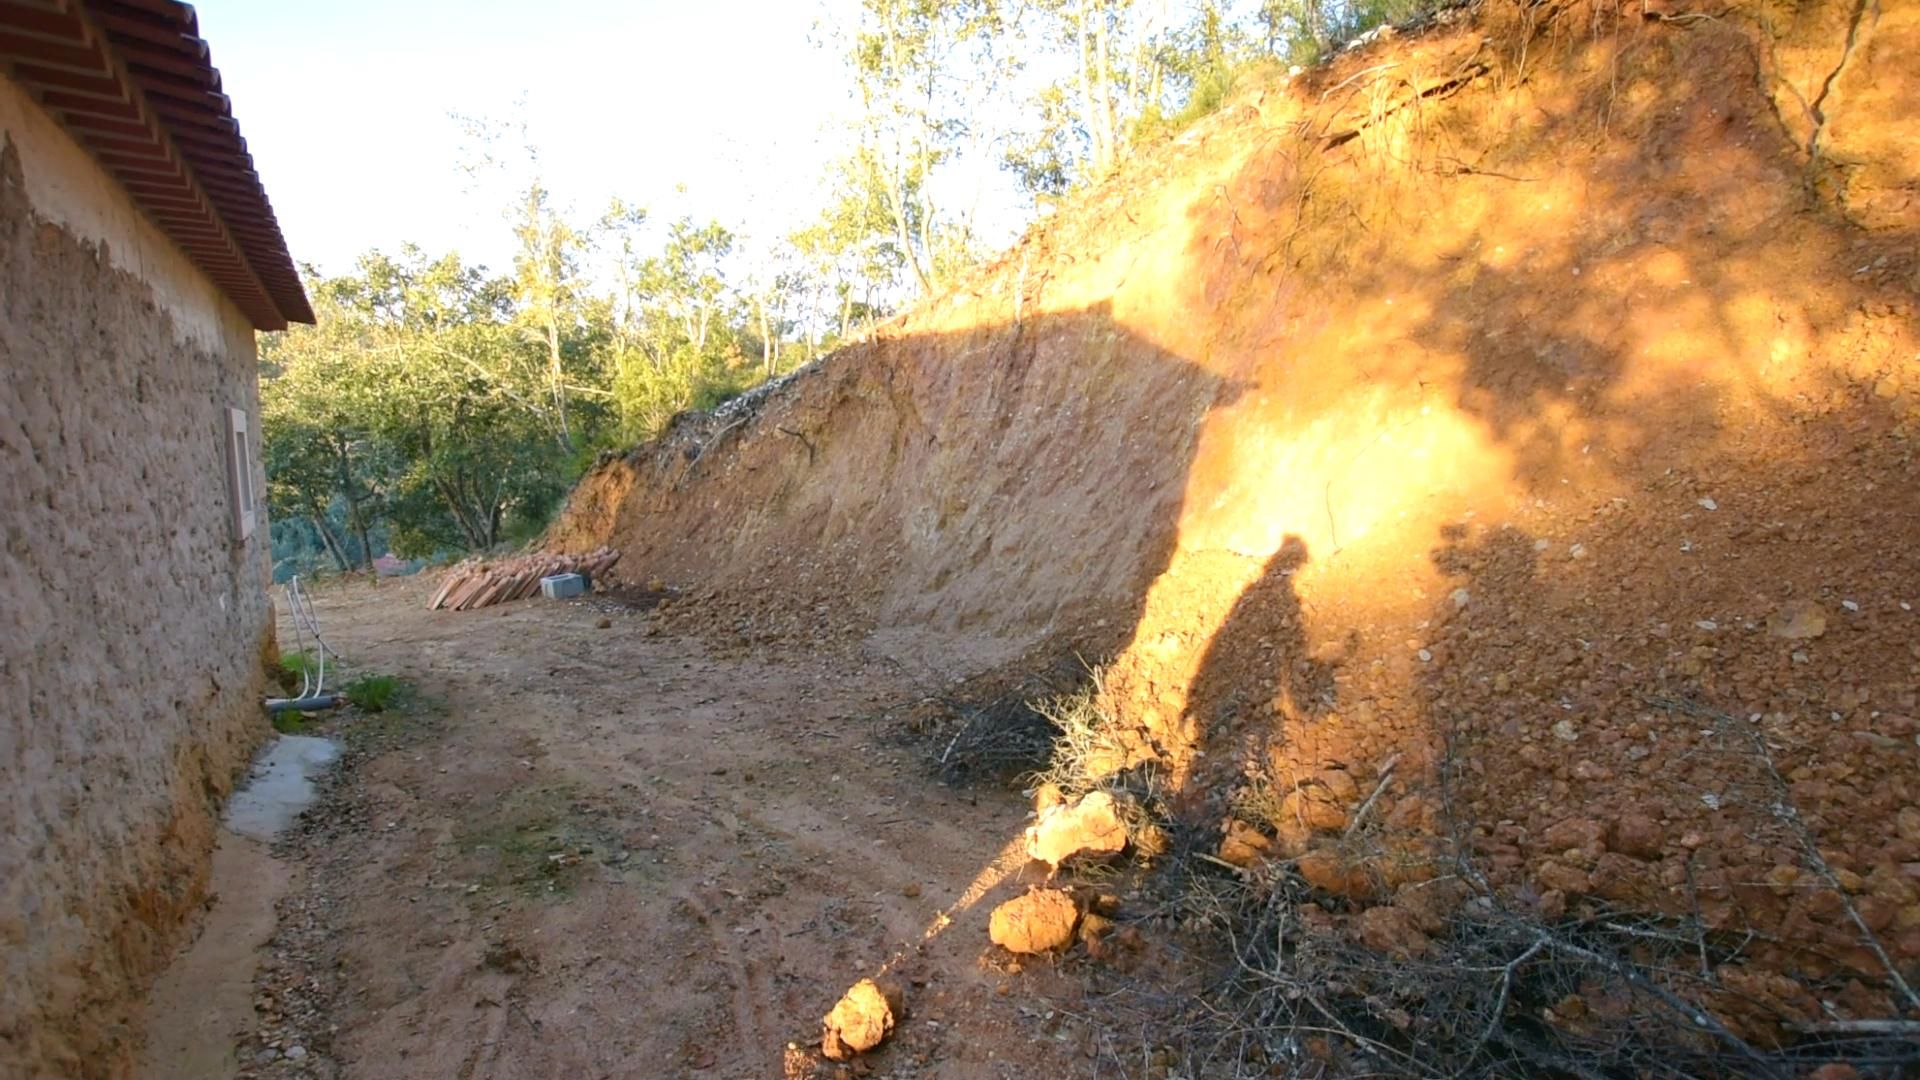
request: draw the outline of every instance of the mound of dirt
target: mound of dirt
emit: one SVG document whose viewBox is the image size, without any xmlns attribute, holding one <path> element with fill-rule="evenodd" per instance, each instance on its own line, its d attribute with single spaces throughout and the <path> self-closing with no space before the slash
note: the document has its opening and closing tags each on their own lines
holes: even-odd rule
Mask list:
<svg viewBox="0 0 1920 1080">
<path fill-rule="evenodd" d="M 1920 6 L 1738 0 L 1706 14 L 1660 0 L 1547 6 L 1491 0 L 1470 15 L 1251 92 L 1037 229 L 992 266 L 772 390 L 674 430 L 587 476 L 547 543 L 558 550 L 623 549 L 622 571 L 696 587 L 666 606 L 668 624 L 750 642 L 855 643 L 949 678 L 976 673 L 1047 647 L 1110 657 L 1104 704 L 1133 731 L 1132 754 L 1167 769 L 1172 802 L 1197 821 L 1225 821 L 1231 791 L 1255 787 L 1291 814 L 1251 823 L 1294 847 L 1321 848 L 1378 829 L 1457 836 L 1495 884 L 1573 913 L 1683 913 L 1751 940 L 1734 967 L 1791 971 L 1839 987 L 1852 1013 L 1892 1016 L 1887 968 L 1920 965 L 1920 833 L 1896 825 L 1920 791 L 1920 511 L 1913 499 L 1920 418 L 1920 136 L 1910 106 L 1920 98 Z M 1379 915 L 1367 936 L 1404 941 L 1394 915 Z"/>
</svg>

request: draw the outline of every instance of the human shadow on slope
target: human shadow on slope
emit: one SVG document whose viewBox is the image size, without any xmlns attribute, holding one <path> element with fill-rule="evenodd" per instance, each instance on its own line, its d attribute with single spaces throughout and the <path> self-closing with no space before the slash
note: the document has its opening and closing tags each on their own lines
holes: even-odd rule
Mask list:
<svg viewBox="0 0 1920 1080">
<path fill-rule="evenodd" d="M 1256 580 L 1242 591 L 1210 640 L 1188 692 L 1189 708 L 1181 743 L 1204 751 L 1189 767 L 1171 805 L 1183 821 L 1219 821 L 1239 775 L 1251 765 L 1260 767 L 1271 722 L 1285 723 L 1292 731 L 1312 732 L 1316 721 L 1338 709 L 1338 693 L 1333 677 L 1338 661 L 1329 649 L 1315 650 L 1308 638 L 1308 618 L 1292 579 L 1311 561 L 1306 543 L 1296 535 L 1287 535 Z"/>
<path fill-rule="evenodd" d="M 1320 547 L 1307 599 L 1260 579 L 1205 646 L 1189 717 L 1208 717 L 1260 677 L 1283 685 L 1293 665 L 1333 662 L 1342 737 L 1362 749 L 1345 809 L 1352 815 L 1379 785 L 1366 827 L 1389 825 L 1441 841 L 1438 873 L 1484 892 L 1478 907 L 1426 903 L 1443 889 L 1416 882 L 1319 875 L 1299 897 L 1353 917 L 1339 932 L 1398 954 L 1391 991 L 1336 1003 L 1355 1035 L 1401 1046 L 1423 1029 L 1473 1038 L 1414 1040 L 1448 1071 L 1631 1072 L 1663 1059 L 1675 1073 L 1780 1075 L 1851 1054 L 1910 1064 L 1912 1049 L 1818 1033 L 1827 1007 L 1867 1021 L 1900 1015 L 1899 974 L 1920 959 L 1920 936 L 1871 942 L 1839 881 L 1892 880 L 1920 847 L 1889 824 L 1920 773 L 1880 751 L 1914 736 L 1906 590 L 1920 575 L 1920 520 L 1909 502 L 1920 401 L 1920 267 L 1911 230 L 1858 231 L 1798 181 L 1806 166 L 1770 115 L 1743 31 L 1721 25 L 1682 35 L 1662 23 L 1625 33 L 1610 72 L 1504 134 L 1510 113 L 1427 107 L 1424 147 L 1343 145 L 1321 173 L 1307 172 L 1281 144 L 1194 213 L 1204 233 L 1240 229 L 1233 261 L 1196 246 L 1194 258 L 1219 291 L 1247 290 L 1281 254 L 1322 289 L 1308 313 L 1250 312 L 1249 327 L 1324 330 L 1352 310 L 1390 322 L 1373 349 L 1326 357 L 1366 366 L 1372 386 L 1408 388 L 1408 406 L 1447 411 L 1474 431 L 1502 472 L 1481 489 L 1429 493 L 1448 509 L 1389 534 L 1391 578 L 1370 581 L 1343 552 Z M 1269 708 L 1264 733 L 1236 736 L 1231 759 L 1263 767 L 1275 749 L 1296 770 L 1324 767 L 1298 711 Z M 1401 163 L 1425 153 L 1433 168 L 1404 170 L 1397 189 L 1339 182 L 1373 155 Z M 1377 841 L 1330 814 L 1314 845 L 1363 863 Z M 1472 1001 L 1424 994 L 1448 967 L 1499 974 Z M 1274 175 L 1316 185 L 1317 219 L 1288 221 Z M 1271 623 L 1312 614 L 1296 654 L 1265 656 Z M 1350 605 L 1407 573 L 1416 599 Z M 1359 989 L 1388 987 L 1384 968 L 1357 965 L 1337 975 Z M 1557 188 L 1545 147 L 1582 145 Z M 1302 362 L 1255 380 L 1261 394 L 1310 372 Z M 1541 48 L 1530 59 L 1541 82 L 1571 57 Z M 1474 144 L 1477 168 L 1442 169 L 1452 151 Z M 1392 245 L 1351 236 L 1346 219 L 1369 221 Z M 1270 212 L 1272 253 L 1245 229 Z M 1636 1032 L 1618 1012 L 1623 1002 L 1653 1016 Z M 1258 589 L 1270 618 L 1242 613 Z"/>
</svg>

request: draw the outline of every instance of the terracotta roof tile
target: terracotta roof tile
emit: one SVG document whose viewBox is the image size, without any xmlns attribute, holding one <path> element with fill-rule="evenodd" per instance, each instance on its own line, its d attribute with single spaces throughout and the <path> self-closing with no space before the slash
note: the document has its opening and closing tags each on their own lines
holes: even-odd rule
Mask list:
<svg viewBox="0 0 1920 1080">
<path fill-rule="evenodd" d="M 164 0 L 0 0 L 0 67 L 31 92 L 122 184 L 153 220 L 263 330 L 314 320 L 311 308 L 240 129 L 190 5 Z"/>
</svg>

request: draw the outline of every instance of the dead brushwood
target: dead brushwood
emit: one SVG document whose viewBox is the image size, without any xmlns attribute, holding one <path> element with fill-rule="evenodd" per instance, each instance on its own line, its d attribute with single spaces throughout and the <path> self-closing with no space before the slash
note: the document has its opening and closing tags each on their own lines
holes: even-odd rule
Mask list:
<svg viewBox="0 0 1920 1080">
<path fill-rule="evenodd" d="M 1791 799 L 1788 782 L 1779 771 L 1757 715 L 1747 722 L 1695 703 L 1665 698 L 1652 698 L 1648 704 L 1708 721 L 1723 750 L 1745 758 L 1750 769 L 1758 774 L 1757 783 L 1750 780 L 1744 793 L 1751 805 L 1760 808 L 1800 851 L 1804 864 L 1830 888 L 1857 931 L 1863 946 L 1873 953 L 1905 1007 L 1915 1017 L 1920 1019 L 1920 997 L 1870 928 L 1823 853 L 1810 827 Z"/>
<path fill-rule="evenodd" d="M 1736 1005 L 1749 1032 L 1771 1006 L 1724 983 L 1718 973 L 1753 944 L 1755 932 L 1714 929 L 1697 917 L 1618 910 L 1594 903 L 1561 917 L 1542 913 L 1532 895 L 1498 890 L 1471 851 L 1472 824 L 1456 818 L 1452 753 L 1439 766 L 1446 844 L 1439 874 L 1420 886 L 1454 894 L 1444 925 L 1419 927 L 1398 916 L 1379 919 L 1380 934 L 1355 933 L 1373 909 L 1364 901 L 1315 891 L 1290 861 L 1274 860 L 1241 869 L 1189 855 L 1185 885 L 1168 919 L 1190 939 L 1218 942 L 1224 959 L 1214 980 L 1185 1000 L 1143 1009 L 1137 988 L 1108 985 L 1101 1005 L 1124 1010 L 1119 1024 L 1147 1046 L 1173 1046 L 1175 1067 L 1192 1077 L 1269 1075 L 1274 1067 L 1301 1076 L 1580 1077 L 1797 1077 L 1827 1063 L 1844 1062 L 1866 1076 L 1895 1076 L 1920 1066 L 1920 1046 L 1910 1019 L 1773 1019 L 1791 1037 L 1763 1044 L 1735 1029 L 1711 1004 Z M 1763 738 L 1727 714 L 1675 702 L 1658 702 L 1723 727 L 1730 779 L 1745 771 L 1752 784 L 1728 789 L 1798 841 L 1815 874 L 1824 861 L 1806 821 L 1794 810 Z M 1890 959 L 1886 978 L 1897 998 L 1911 1010 L 1910 988 Z M 1375 840 L 1362 832 L 1344 839 L 1348 857 L 1360 859 Z M 1830 868 L 1823 876 L 1844 897 Z M 1864 942 L 1873 938 L 1853 912 Z"/>
<path fill-rule="evenodd" d="M 926 698 L 919 706 L 936 714 L 938 719 L 913 725 L 929 768 L 945 782 L 1016 783 L 1047 766 L 1053 755 L 1055 727 L 1038 704 L 1072 693 L 1088 676 L 1087 664 L 1075 656 L 1058 656 L 1037 665 L 1010 685 L 992 675 L 950 694 Z"/>
<path fill-rule="evenodd" d="M 1722 977 L 1764 937 L 1757 930 L 1709 926 L 1696 904 L 1685 914 L 1627 910 L 1587 897 L 1575 912 L 1547 911 L 1531 891 L 1498 888 L 1473 848 L 1476 823 L 1461 817 L 1458 747 L 1450 746 L 1438 764 L 1435 793 L 1441 808 L 1431 872 L 1388 905 L 1376 897 L 1324 893 L 1311 886 L 1296 860 L 1267 859 L 1242 868 L 1214 857 L 1206 837 L 1179 843 L 1130 903 L 1138 920 L 1217 963 L 1204 981 L 1168 987 L 1096 967 L 1086 971 L 1091 1053 L 1111 1075 L 1213 1077 L 1293 1076 L 1574 1077 L 1801 1077 L 1826 1064 L 1843 1063 L 1865 1078 L 1907 1075 L 1920 1066 L 1920 1016 L 1908 981 L 1871 933 L 1822 855 L 1811 825 L 1795 808 L 1759 726 L 1692 703 L 1656 699 L 1650 703 L 1711 723 L 1725 807 L 1752 811 L 1754 838 L 1773 845 L 1790 838 L 1811 871 L 1840 897 L 1866 945 L 1885 963 L 1887 988 L 1908 1017 L 1795 1016 Z M 1040 776 L 1070 792 L 1092 783 L 1087 762 L 1101 760 L 1109 724 L 1092 689 L 1035 705 L 1056 726 L 1058 759 Z M 1354 865 L 1390 858 L 1390 837 L 1366 811 L 1391 787 L 1413 783 L 1390 761 L 1334 850 Z M 1254 786 L 1234 798 L 1236 812 L 1254 821 L 1282 795 Z M 1444 898 L 1424 920 L 1406 913 L 1409 891 Z M 1798 979 L 1814 998 L 1831 999 L 1834 987 Z"/>
</svg>

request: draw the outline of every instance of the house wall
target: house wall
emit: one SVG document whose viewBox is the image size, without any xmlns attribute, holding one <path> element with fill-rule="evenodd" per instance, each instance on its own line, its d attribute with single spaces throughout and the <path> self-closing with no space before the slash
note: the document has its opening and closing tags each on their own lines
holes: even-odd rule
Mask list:
<svg viewBox="0 0 1920 1080">
<path fill-rule="evenodd" d="M 247 319 L 134 207 L 123 191 L 14 84 L 0 76 L 0 562 L 0 1013 L 0 1077 L 113 1077 L 131 1074 L 138 1037 L 137 1001 L 204 896 L 217 807 L 267 728 L 258 702 L 266 689 L 262 655 L 272 647 L 265 515 L 249 541 L 234 540 L 225 447 L 225 409 L 234 405 L 257 417 L 255 336 Z"/>
</svg>

